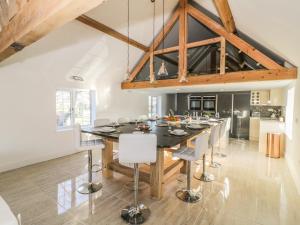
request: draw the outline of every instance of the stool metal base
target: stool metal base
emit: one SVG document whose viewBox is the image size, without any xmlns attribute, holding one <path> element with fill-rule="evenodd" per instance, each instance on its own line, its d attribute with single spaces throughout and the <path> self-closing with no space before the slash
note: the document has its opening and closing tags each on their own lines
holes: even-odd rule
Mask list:
<svg viewBox="0 0 300 225">
<path fill-rule="evenodd" d="M 101 183 L 95 184 L 97 183 L 85 183 L 81 184 L 78 188 L 77 191 L 82 194 L 89 194 L 94 193 L 102 189 L 102 187 L 103 187 Z"/>
<path fill-rule="evenodd" d="M 217 162 L 211 162 L 210 165 L 210 167 L 214 168 L 218 168 L 221 167 L 221 164 Z"/>
<path fill-rule="evenodd" d="M 206 182 L 211 182 L 215 180 L 215 178 L 213 174 L 204 173 L 206 174 L 201 173 L 203 174 L 198 175 L 194 175 L 194 178 L 201 181 Z"/>
<path fill-rule="evenodd" d="M 185 202 L 190 203 L 195 203 L 199 201 L 200 201 L 202 196 L 201 195 L 197 193 L 198 194 L 193 194 L 191 191 L 187 190 L 180 190 L 176 192 L 176 194 L 177 198 Z"/>
<path fill-rule="evenodd" d="M 122 209 L 121 214 L 122 219 L 126 221 L 127 223 L 132 224 L 141 224 L 145 222 L 149 217 L 151 213 L 150 209 L 145 206 L 146 205 L 140 204 L 137 207 L 133 206 L 128 206 L 124 209 Z"/>
</svg>

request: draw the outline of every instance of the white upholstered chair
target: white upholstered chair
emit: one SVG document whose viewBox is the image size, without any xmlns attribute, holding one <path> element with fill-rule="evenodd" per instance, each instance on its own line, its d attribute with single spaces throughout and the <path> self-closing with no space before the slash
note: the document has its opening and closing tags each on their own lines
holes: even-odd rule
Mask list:
<svg viewBox="0 0 300 225">
<path fill-rule="evenodd" d="M 104 148 L 104 146 L 102 142 L 102 140 L 96 139 L 82 141 L 81 134 L 81 126 L 77 123 L 74 127 L 74 132 L 75 146 L 78 151 L 87 151 L 88 153 L 88 183 L 83 183 L 85 184 L 80 185 L 77 191 L 82 194 L 88 194 L 93 193 L 98 191 L 102 188 L 102 184 L 98 183 L 93 183 L 92 178 L 92 169 L 93 165 L 92 160 L 92 151 L 95 150 L 100 150 Z"/>
<path fill-rule="evenodd" d="M 121 216 L 127 223 L 134 224 L 140 224 L 146 221 L 150 214 L 150 210 L 143 204 L 138 202 L 138 190 L 139 172 L 138 165 L 141 163 L 151 163 L 156 161 L 157 143 L 157 139 L 156 135 L 152 134 L 121 134 L 119 138 L 119 159 L 120 163 L 134 163 L 134 201 L 133 205 L 128 206 L 121 211 Z"/>
<path fill-rule="evenodd" d="M 127 117 L 122 117 L 118 119 L 118 123 L 120 124 L 129 123 L 130 121 L 131 120 Z"/>
<path fill-rule="evenodd" d="M 201 199 L 201 195 L 199 193 L 195 193 L 192 191 L 191 184 L 191 162 L 199 159 L 201 155 L 205 154 L 208 148 L 208 145 L 209 133 L 205 132 L 205 131 L 198 135 L 195 141 L 195 148 L 183 147 L 179 148 L 178 150 L 173 153 L 173 156 L 181 159 L 186 160 L 187 170 L 187 185 L 186 189 L 177 191 L 176 196 L 183 201 L 191 203 L 195 203 Z"/>
<path fill-rule="evenodd" d="M 146 115 L 141 115 L 137 118 L 139 119 L 137 120 L 142 122 L 143 121 L 147 121 L 148 120 L 148 116 Z"/>
<path fill-rule="evenodd" d="M 21 225 L 18 220 L 12 212 L 10 208 L 3 198 L 0 195 L 0 224 L 3 225 Z"/>
</svg>

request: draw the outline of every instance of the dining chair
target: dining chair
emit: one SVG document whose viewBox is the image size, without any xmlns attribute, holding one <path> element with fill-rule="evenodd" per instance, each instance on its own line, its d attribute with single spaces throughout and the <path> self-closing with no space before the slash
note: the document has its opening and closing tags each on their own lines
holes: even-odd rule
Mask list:
<svg viewBox="0 0 300 225">
<path fill-rule="evenodd" d="M 77 190 L 79 193 L 84 194 L 90 194 L 98 191 L 103 188 L 101 183 L 93 183 L 92 178 L 92 169 L 93 165 L 92 158 L 92 151 L 95 150 L 100 150 L 104 148 L 104 146 L 102 142 L 102 140 L 96 139 L 90 140 L 86 140 L 82 141 L 81 134 L 81 126 L 77 123 L 74 127 L 74 132 L 75 146 L 78 151 L 87 151 L 88 153 L 88 182 L 86 183 L 81 184 Z"/>
<path fill-rule="evenodd" d="M 190 148 L 185 146 L 180 148 L 172 154 L 174 155 L 172 156 L 182 159 L 186 161 L 187 179 L 187 187 L 184 189 L 180 190 L 176 192 L 176 196 L 181 200 L 190 203 L 195 203 L 201 200 L 202 195 L 198 192 L 194 192 L 191 187 L 191 162 L 199 159 L 201 155 L 205 154 L 208 148 L 208 143 L 209 135 L 210 134 L 205 131 L 204 131 L 196 137 L 195 144 L 195 148 Z"/>
<path fill-rule="evenodd" d="M 118 120 L 119 125 L 120 124 L 129 123 L 130 121 L 131 120 L 127 117 L 120 117 Z"/>
<path fill-rule="evenodd" d="M 148 120 L 148 116 L 146 115 L 141 115 L 138 117 L 138 121 L 147 121 Z"/>
<path fill-rule="evenodd" d="M 121 134 L 119 138 L 119 161 L 122 163 L 134 163 L 134 200 L 133 204 L 128 206 L 121 211 L 121 216 L 127 223 L 134 224 L 140 224 L 145 222 L 149 218 L 150 214 L 150 209 L 143 204 L 138 202 L 138 193 L 139 171 L 139 163 L 151 163 L 156 162 L 157 143 L 157 139 L 156 135 L 152 134 Z"/>
<path fill-rule="evenodd" d="M 215 148 L 219 141 L 220 135 L 220 124 L 218 123 L 211 127 L 211 133 L 209 141 L 209 144 L 211 148 L 211 156 L 210 167 L 217 168 L 218 168 L 222 165 L 214 160 L 214 153 Z"/>
<path fill-rule="evenodd" d="M 111 120 L 107 118 L 100 118 L 102 119 L 98 119 L 94 120 L 94 127 L 105 126 L 110 124 L 111 122 Z"/>
</svg>

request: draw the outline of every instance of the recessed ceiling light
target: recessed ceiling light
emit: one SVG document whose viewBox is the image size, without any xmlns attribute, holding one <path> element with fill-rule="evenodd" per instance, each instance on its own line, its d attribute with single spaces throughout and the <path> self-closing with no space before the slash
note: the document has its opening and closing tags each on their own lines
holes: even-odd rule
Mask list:
<svg viewBox="0 0 300 225">
<path fill-rule="evenodd" d="M 75 75 L 73 76 L 72 76 L 69 78 L 76 81 L 80 81 L 83 82 L 84 81 L 83 77 Z"/>
</svg>

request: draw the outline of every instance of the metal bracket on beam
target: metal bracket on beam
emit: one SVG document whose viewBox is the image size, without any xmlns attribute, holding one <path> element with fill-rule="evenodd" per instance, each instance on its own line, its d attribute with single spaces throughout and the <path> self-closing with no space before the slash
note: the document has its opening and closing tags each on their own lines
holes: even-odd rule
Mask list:
<svg viewBox="0 0 300 225">
<path fill-rule="evenodd" d="M 22 50 L 22 49 L 26 46 L 22 44 L 17 42 L 13 42 L 15 43 L 11 44 L 11 47 L 14 48 L 15 51 L 17 52 Z"/>
</svg>

